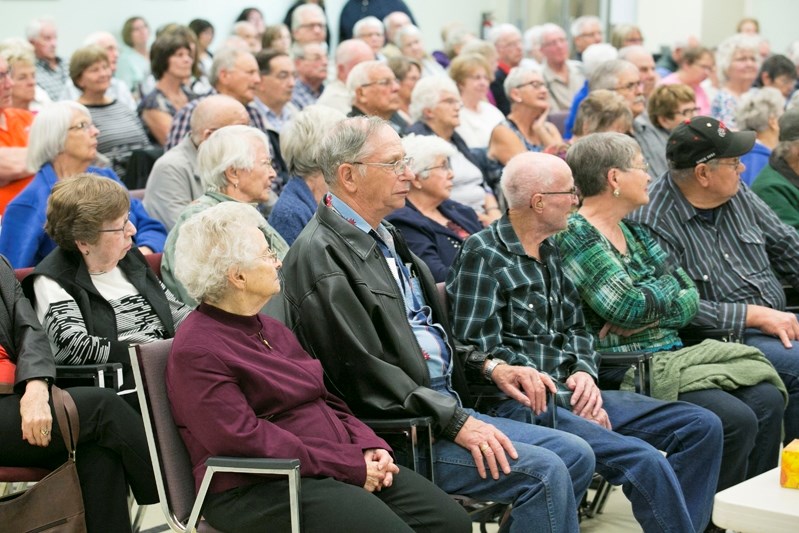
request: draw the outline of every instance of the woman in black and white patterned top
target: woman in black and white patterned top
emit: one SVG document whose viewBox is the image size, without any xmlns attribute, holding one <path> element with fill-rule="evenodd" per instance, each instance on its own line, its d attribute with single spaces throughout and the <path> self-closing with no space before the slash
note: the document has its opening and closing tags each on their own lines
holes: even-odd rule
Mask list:
<svg viewBox="0 0 799 533">
<path fill-rule="evenodd" d="M 116 182 L 96 175 L 84 174 L 55 184 L 48 202 L 46 232 L 58 245 L 25 280 L 24 286 L 49 337 L 57 364 L 92 364 L 110 362 L 121 362 L 125 369 L 123 390 L 132 388 L 128 351 L 129 346 L 174 336 L 175 329 L 190 311 L 163 286 L 142 255 L 131 243 L 137 229 L 129 219 L 129 200 L 127 192 Z"/>
</svg>

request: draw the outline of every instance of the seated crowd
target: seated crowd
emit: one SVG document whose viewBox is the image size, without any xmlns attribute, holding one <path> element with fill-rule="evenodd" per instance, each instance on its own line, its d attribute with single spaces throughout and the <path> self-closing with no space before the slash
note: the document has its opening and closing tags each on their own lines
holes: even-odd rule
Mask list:
<svg viewBox="0 0 799 533">
<path fill-rule="evenodd" d="M 714 50 L 685 35 L 656 62 L 636 25 L 617 25 L 607 44 L 598 17 L 578 17 L 568 30 L 550 22 L 523 31 L 511 24 L 497 24 L 481 39 L 459 23 L 442 28 L 443 50 L 429 50 L 405 2 L 364 3 L 348 0 L 340 16 L 342 41 L 331 51 L 324 3 L 295 1 L 283 22 L 268 27 L 259 8 L 245 8 L 222 43 L 213 49 L 214 25 L 205 19 L 164 25 L 151 43 L 147 20 L 131 16 L 121 30 L 122 45 L 107 31 L 90 33 L 68 61 L 57 55 L 57 25 L 50 19 L 31 20 L 23 36 L 0 41 L 0 424 L 0 466 L 58 467 L 66 456 L 50 397 L 57 364 L 122 363 L 121 390 L 69 387 L 82 420 L 77 462 L 89 531 L 129 531 L 128 486 L 140 505 L 158 501 L 128 354 L 130 346 L 174 337 L 166 377 L 171 408 L 200 484 L 208 456 L 300 458 L 304 531 L 470 531 L 469 516 L 447 494 L 510 505 L 501 531 L 579 532 L 579 508 L 595 472 L 624 491 L 644 531 L 717 531 L 711 519 L 714 493 L 776 467 L 781 447 L 799 436 L 799 319 L 786 309 L 785 284 L 799 290 L 799 97 L 796 58 L 773 53 L 751 18 Z M 286 481 L 230 473 L 214 479 L 202 516 L 222 531 L 262 531 L 264 522 L 287 529 Z M 414 472 L 404 456 L 359 419 L 429 417 L 433 422 L 432 471 Z M 632 373 L 602 365 L 602 353 L 650 352 L 654 387 L 648 397 L 636 392 Z M 688 339 L 729 331 L 740 343 Z M 477 404 L 477 387 L 495 392 Z M 161 254 L 154 272 L 146 255 Z"/>
</svg>

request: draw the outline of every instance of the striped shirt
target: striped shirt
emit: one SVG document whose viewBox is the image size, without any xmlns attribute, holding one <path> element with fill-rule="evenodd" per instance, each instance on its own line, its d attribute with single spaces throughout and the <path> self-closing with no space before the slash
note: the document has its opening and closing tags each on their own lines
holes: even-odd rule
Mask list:
<svg viewBox="0 0 799 533">
<path fill-rule="evenodd" d="M 602 351 L 625 352 L 638 350 L 663 351 L 682 346 L 676 330 L 689 323 L 697 311 L 699 298 L 696 287 L 682 268 L 675 268 L 667 264 L 667 255 L 643 226 L 629 222 L 619 224 L 627 245 L 627 252 L 623 255 L 589 222 L 579 213 L 570 216 L 568 229 L 559 233 L 554 237 L 559 246 L 564 270 L 577 287 L 581 297 L 588 328 Z M 656 323 L 658 324 L 627 337 L 611 333 L 600 340 L 597 335 L 607 321 L 626 329 L 636 329 Z"/>
<path fill-rule="evenodd" d="M 99 105 L 86 105 L 90 113 L 93 122 L 100 132 L 97 138 L 98 143 L 97 150 L 109 159 L 115 172 L 119 176 L 125 176 L 128 161 L 133 150 L 149 147 L 150 143 L 139 119 L 135 112 L 116 99 L 111 103 Z"/>
<path fill-rule="evenodd" d="M 38 86 L 45 90 L 52 101 L 58 101 L 60 98 L 69 78 L 68 73 L 68 65 L 60 58 L 56 58 L 57 63 L 55 68 L 51 67 L 48 61 L 41 59 L 36 59 L 36 82 Z"/>
<path fill-rule="evenodd" d="M 722 328 L 742 336 L 745 325 L 747 304 L 759 305 L 783 311 L 786 302 L 779 276 L 794 287 L 799 287 L 799 233 L 793 228 L 782 223 L 770 208 L 744 184 L 730 200 L 712 211 L 712 221 L 688 202 L 669 174 L 651 186 L 649 204 L 632 213 L 629 218 L 646 225 L 673 261 L 681 265 L 696 285 L 700 295 L 699 310 L 692 323 L 698 326 Z"/>
<path fill-rule="evenodd" d="M 586 329 L 579 296 L 575 285 L 564 275 L 558 250 L 553 241 L 546 239 L 540 246 L 541 262 L 527 255 L 506 213 L 501 219 L 467 239 L 449 274 L 446 286 L 451 305 L 451 319 L 453 332 L 457 339 L 512 364 L 532 367 L 551 376 L 558 384 L 558 404 L 568 406 L 571 394 L 564 382 L 571 375 L 582 370 L 596 379 L 599 356 L 593 348 L 592 338 Z"/>
</svg>

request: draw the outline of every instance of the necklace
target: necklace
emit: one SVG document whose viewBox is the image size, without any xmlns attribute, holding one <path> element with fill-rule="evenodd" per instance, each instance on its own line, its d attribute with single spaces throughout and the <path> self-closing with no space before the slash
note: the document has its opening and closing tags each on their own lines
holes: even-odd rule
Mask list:
<svg viewBox="0 0 799 533">
<path fill-rule="evenodd" d="M 93 272 L 89 271 L 89 274 L 92 275 L 101 275 L 107 273 L 107 271 L 100 270 L 102 271 Z"/>
<path fill-rule="evenodd" d="M 263 335 L 262 331 L 258 331 L 258 336 L 261 341 L 267 348 L 271 350 L 272 348 L 268 341 L 266 339 Z"/>
</svg>

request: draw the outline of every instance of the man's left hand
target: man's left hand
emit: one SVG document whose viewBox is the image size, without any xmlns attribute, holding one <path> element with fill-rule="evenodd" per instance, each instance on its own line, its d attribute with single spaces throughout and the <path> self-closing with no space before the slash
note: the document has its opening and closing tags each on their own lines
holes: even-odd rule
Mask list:
<svg viewBox="0 0 799 533">
<path fill-rule="evenodd" d="M 565 383 L 573 392 L 571 400 L 572 411 L 579 416 L 593 420 L 599 416 L 603 403 L 601 393 L 592 376 L 583 371 L 578 371 L 568 377 Z"/>
<path fill-rule="evenodd" d="M 555 384 L 549 376 L 532 368 L 520 366 L 503 364 L 495 367 L 492 373 L 491 377 L 497 386 L 510 397 L 531 408 L 537 415 L 545 412 L 547 403 L 546 393 L 548 389 L 553 395 L 557 390 Z"/>
</svg>

